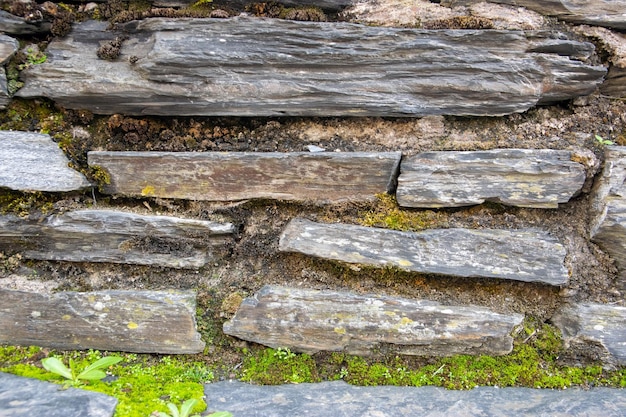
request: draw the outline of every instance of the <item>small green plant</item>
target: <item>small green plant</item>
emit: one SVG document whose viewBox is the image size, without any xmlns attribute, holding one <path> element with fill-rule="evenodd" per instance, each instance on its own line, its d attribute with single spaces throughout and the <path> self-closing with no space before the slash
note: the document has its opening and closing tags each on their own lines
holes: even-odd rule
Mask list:
<svg viewBox="0 0 626 417">
<path fill-rule="evenodd" d="M 76 387 L 84 384 L 84 381 L 91 381 L 100 380 L 106 377 L 106 373 L 102 370 L 121 361 L 122 357 L 110 356 L 100 358 L 100 359 L 84 368 L 81 372 L 78 373 L 74 362 L 71 358 L 69 361 L 70 366 L 69 368 L 59 359 L 55 357 L 46 358 L 41 361 L 44 368 L 48 371 L 61 376 L 67 379 L 69 385 Z"/>
<path fill-rule="evenodd" d="M 199 414 L 190 415 L 193 409 L 198 403 L 198 400 L 194 399 L 189 399 L 184 402 L 180 407 L 180 409 L 176 407 L 176 405 L 172 403 L 168 403 L 167 406 L 170 410 L 170 414 L 163 412 L 158 412 L 157 417 L 199 417 Z M 219 411 L 210 414 L 206 417 L 232 417 L 232 413 L 223 411 Z"/>
<path fill-rule="evenodd" d="M 278 347 L 274 353 L 274 356 L 282 360 L 286 360 L 295 358 L 296 356 L 297 355 L 288 348 L 284 347 Z"/>
<path fill-rule="evenodd" d="M 614 145 L 614 142 L 610 140 L 606 139 L 605 139 L 601 136 L 596 134 L 595 136 L 595 140 L 597 141 L 599 145 L 603 146 L 608 145 Z"/>
<path fill-rule="evenodd" d="M 28 48 L 26 51 L 26 59 L 24 63 L 18 66 L 19 70 L 21 71 L 30 67 L 34 65 L 37 65 L 45 63 L 48 57 L 42 52 L 37 49 L 33 48 Z"/>
</svg>

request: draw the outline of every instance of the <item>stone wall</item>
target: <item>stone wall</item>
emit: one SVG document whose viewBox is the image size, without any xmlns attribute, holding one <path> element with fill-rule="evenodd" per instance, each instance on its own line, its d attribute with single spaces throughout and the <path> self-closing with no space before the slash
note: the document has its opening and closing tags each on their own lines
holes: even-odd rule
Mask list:
<svg viewBox="0 0 626 417">
<path fill-rule="evenodd" d="M 601 95 L 624 92 L 624 37 L 610 29 L 551 22 L 535 12 L 574 22 L 623 29 L 623 17 L 571 9 L 566 2 L 522 3 L 535 13 L 518 7 L 455 2 L 445 5 L 397 1 L 393 6 L 420 28 L 396 21 L 384 6 L 360 2 L 341 12 L 351 22 L 309 22 L 253 17 L 166 19 L 154 9 L 142 18 L 113 25 L 89 19 L 75 24 L 66 36 L 53 36 L 40 63 L 18 48 L 17 37 L 46 30 L 53 19 L 44 14 L 38 23 L 2 12 L 4 34 L 0 39 L 0 108 L 6 107 L 5 126 L 17 123 L 15 109 L 22 99 L 52 101 L 67 121 L 51 124 L 53 133 L 0 130 L 0 186 L 4 191 L 0 219 L 0 253 L 23 261 L 11 266 L 5 261 L 0 280 L 0 342 L 70 349 L 101 349 L 164 353 L 202 352 L 205 348 L 195 324 L 202 317 L 212 316 L 222 336 L 300 352 L 339 351 L 362 355 L 390 354 L 444 356 L 460 353 L 502 355 L 511 352 L 513 336 L 527 316 L 558 326 L 567 345 L 601 347 L 605 366 L 624 365 L 626 240 L 623 211 L 625 105 Z M 274 127 L 273 152 L 254 152 L 265 141 L 258 127 L 230 139 L 228 152 L 218 152 L 223 132 L 254 124 Z M 214 311 L 196 311 L 196 294 L 212 295 Z M 14 70 L 21 59 L 20 90 L 5 75 Z M 174 145 L 177 125 L 187 130 L 182 145 Z M 44 280 L 54 280 L 59 292 L 46 291 Z M 378 19 L 394 27 L 362 25 Z M 403 141 L 393 137 L 411 126 Z"/>
</svg>

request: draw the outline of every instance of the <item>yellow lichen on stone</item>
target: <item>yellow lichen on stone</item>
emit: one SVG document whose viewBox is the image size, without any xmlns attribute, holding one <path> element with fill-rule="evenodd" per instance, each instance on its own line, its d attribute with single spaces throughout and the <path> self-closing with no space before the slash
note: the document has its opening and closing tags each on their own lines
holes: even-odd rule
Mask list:
<svg viewBox="0 0 626 417">
<path fill-rule="evenodd" d="M 155 194 L 155 190 L 154 186 L 148 185 L 141 190 L 141 195 L 144 196 L 154 196 Z"/>
<path fill-rule="evenodd" d="M 131 321 L 127 324 L 127 328 L 133 330 L 138 328 L 139 327 L 137 323 Z"/>
<path fill-rule="evenodd" d="M 342 335 L 346 333 L 346 332 L 345 328 L 341 327 L 335 327 L 334 330 L 335 333 L 340 334 Z"/>
</svg>

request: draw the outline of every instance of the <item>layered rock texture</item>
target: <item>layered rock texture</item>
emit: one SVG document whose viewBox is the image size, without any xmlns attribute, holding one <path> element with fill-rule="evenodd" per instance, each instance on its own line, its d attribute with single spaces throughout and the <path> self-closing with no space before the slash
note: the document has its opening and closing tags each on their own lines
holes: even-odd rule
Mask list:
<svg viewBox="0 0 626 417">
<path fill-rule="evenodd" d="M 15 190 L 29 191 L 64 192 L 74 191 L 89 187 L 91 183 L 80 173 L 68 167 L 69 160 L 58 146 L 48 135 L 28 132 L 22 132 L 0 131 L 0 186 Z"/>
<path fill-rule="evenodd" d="M 621 365 L 626 364 L 626 307 L 601 304 L 582 304 L 578 305 L 569 305 L 564 307 L 551 319 L 560 329 L 567 343 L 574 341 L 585 343 L 589 342 L 599 344 Z"/>
<path fill-rule="evenodd" d="M 111 182 L 103 187 L 104 192 L 114 194 L 200 200 L 227 201 L 265 198 L 295 201 L 315 201 L 319 203 L 329 203 L 347 201 L 371 201 L 376 194 L 393 191 L 401 157 L 400 153 L 188 153 L 126 152 L 89 152 L 89 164 L 106 170 Z"/>
<path fill-rule="evenodd" d="M 187 291 L 108 291 L 81 293 L 75 292 L 63 292 L 52 294 L 42 294 L 0 289 L 0 342 L 27 346 L 34 345 L 66 350 L 77 349 L 81 350 L 92 349 L 116 351 L 167 353 L 176 354 L 201 352 L 205 345 L 196 331 L 195 314 L 195 293 Z"/>
<path fill-rule="evenodd" d="M 501 230 L 435 229 L 412 233 L 344 224 L 322 224 L 303 219 L 293 219 L 284 230 L 280 240 L 280 250 L 286 252 L 296 252 L 327 259 L 331 259 L 356 264 L 372 265 L 382 267 L 394 267 L 415 272 L 466 277 L 500 278 L 530 282 L 537 281 L 555 285 L 565 284 L 569 276 L 564 265 L 565 249 L 555 238 L 545 233 L 531 230 L 509 231 Z"/>
<path fill-rule="evenodd" d="M 400 206 L 429 208 L 466 206 L 491 201 L 522 207 L 557 208 L 559 203 L 564 203 L 581 190 L 586 179 L 584 166 L 572 161 L 572 153 L 567 151 L 537 150 L 496 150 L 480 152 L 437 152 L 421 153 L 402 162 L 402 173 L 398 180 L 397 199 Z"/>
<path fill-rule="evenodd" d="M 24 71 L 25 85 L 17 94 L 21 97 L 49 97 L 65 107 L 88 110 L 102 114 L 124 113 L 134 115 L 329 116 L 420 116 L 436 114 L 457 115 L 501 115 L 524 111 L 538 104 L 546 104 L 589 94 L 601 83 L 606 71 L 604 67 L 588 65 L 581 61 L 592 54 L 594 45 L 539 33 L 529 36 L 520 31 L 395 29 L 339 23 L 315 23 L 239 18 L 174 21 L 161 19 L 148 19 L 119 26 L 120 32 L 107 31 L 107 23 L 92 21 L 77 24 L 69 36 L 49 43 L 47 62 Z M 123 43 L 119 57 L 112 61 L 99 59 L 96 52 L 100 46 L 123 35 L 130 38 Z"/>
<path fill-rule="evenodd" d="M 0 249 L 7 251 L 20 250 L 24 257 L 32 259 L 59 260 L 78 262 L 105 262 L 162 266 L 176 268 L 199 268 L 215 257 L 217 247 L 226 243 L 234 231 L 233 224 L 163 216 L 149 216 L 110 210 L 79 210 L 36 220 L 23 219 L 13 215 L 0 215 Z"/>
<path fill-rule="evenodd" d="M 340 292 L 303 290 L 292 288 L 266 286 L 253 297 L 244 300 L 235 317 L 224 325 L 224 333 L 272 347 L 286 347 L 298 352 L 337 351 L 365 355 L 377 352 L 423 355 L 449 356 L 455 354 L 487 354 L 498 355 L 510 353 L 512 347 L 512 338 L 510 334 L 516 326 L 521 324 L 523 316 L 499 314 L 484 308 L 467 306 L 447 306 L 425 300 L 413 300 L 376 296 L 365 296 Z"/>
<path fill-rule="evenodd" d="M 596 242 L 615 259 L 622 281 L 626 283 L 626 157 L 626 147 L 609 147 L 605 153 L 605 166 L 596 183 L 593 195 L 593 217 L 591 232 L 591 238 Z"/>
</svg>

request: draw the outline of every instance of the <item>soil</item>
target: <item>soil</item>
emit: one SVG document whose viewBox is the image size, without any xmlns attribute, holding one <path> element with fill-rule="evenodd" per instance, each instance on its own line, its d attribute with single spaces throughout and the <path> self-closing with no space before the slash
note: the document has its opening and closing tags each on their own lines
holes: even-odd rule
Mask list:
<svg viewBox="0 0 626 417">
<path fill-rule="evenodd" d="M 47 214 L 94 205 L 99 208 L 112 207 L 147 214 L 163 214 L 192 218 L 234 222 L 238 229 L 236 239 L 222 258 L 198 271 L 109 264 L 23 261 L 17 275 L 31 280 L 58 283 L 56 290 L 146 289 L 194 288 L 199 291 L 199 305 L 212 309 L 203 318 L 217 326 L 233 314 L 232 300 L 252 295 L 265 284 L 274 284 L 319 289 L 331 289 L 435 300 L 445 303 L 487 306 L 497 311 L 522 313 L 547 321 L 559 306 L 568 301 L 624 304 L 625 284 L 618 282 L 616 269 L 611 259 L 597 246 L 589 241 L 589 196 L 584 193 L 555 210 L 511 208 L 495 204 L 437 211 L 437 226 L 442 227 L 495 228 L 512 229 L 531 227 L 549 230 L 563 242 L 569 252 L 566 262 L 571 274 L 570 282 L 561 288 L 546 285 L 496 280 L 432 276 L 387 269 L 382 270 L 313 259 L 305 256 L 278 252 L 278 238 L 287 222 L 297 216 L 325 222 L 361 223 L 367 213 L 382 209 L 380 203 L 319 206 L 272 201 L 246 201 L 230 204 L 173 200 L 112 198 L 93 190 L 84 194 L 48 196 L 54 206 Z M 49 131 L 63 146 L 75 166 L 89 174 L 85 155 L 88 150 L 186 151 L 226 151 L 277 152 L 306 151 L 311 144 L 329 151 L 401 151 L 406 156 L 429 150 L 476 150 L 502 148 L 542 148 L 575 150 L 587 156 L 590 177 L 598 172 L 603 152 L 594 135 L 626 146 L 626 102 L 596 95 L 503 117 L 453 117 L 435 116 L 420 118 L 216 118 L 200 117 L 176 118 L 109 116 L 95 116 L 87 112 L 59 109 L 64 121 Z M 20 123 L 25 129 L 39 130 L 44 121 L 31 114 L 22 116 Z M 0 114 L 0 126 L 19 129 L 12 121 L 10 108 Z M 0 286 L 19 286 L 20 280 L 6 272 Z M 240 348 L 244 343 L 220 336 L 226 350 Z M 34 203 L 27 215 L 42 216 L 40 209 Z M 232 361 L 237 361 L 237 355 L 230 352 Z"/>
</svg>

